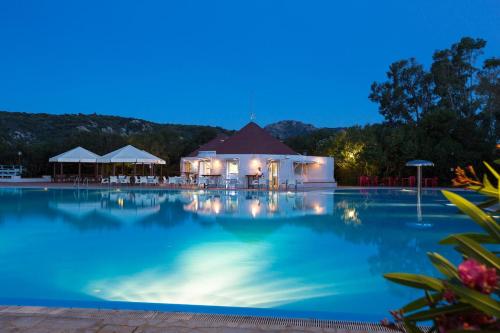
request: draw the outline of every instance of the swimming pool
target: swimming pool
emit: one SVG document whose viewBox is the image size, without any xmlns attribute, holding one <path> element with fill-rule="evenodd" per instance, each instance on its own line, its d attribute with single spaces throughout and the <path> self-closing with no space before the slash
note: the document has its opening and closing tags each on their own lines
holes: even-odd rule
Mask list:
<svg viewBox="0 0 500 333">
<path fill-rule="evenodd" d="M 232 191 L 109 190 L 40 189 L 0 188 L 0 304 L 80 306 L 177 310 L 295 316 L 375 321 L 388 316 L 386 311 L 397 308 L 420 294 L 415 290 L 394 285 L 381 277 L 383 273 L 401 271 L 435 274 L 424 253 L 435 250 L 452 259 L 459 260 L 451 248 L 437 245 L 438 241 L 449 233 L 476 230 L 476 225 L 447 202 L 439 191 L 423 191 L 421 215 L 417 213 L 416 192 L 407 190 L 337 190 L 292 193 Z M 466 193 L 474 202 L 481 199 L 476 193 Z"/>
</svg>

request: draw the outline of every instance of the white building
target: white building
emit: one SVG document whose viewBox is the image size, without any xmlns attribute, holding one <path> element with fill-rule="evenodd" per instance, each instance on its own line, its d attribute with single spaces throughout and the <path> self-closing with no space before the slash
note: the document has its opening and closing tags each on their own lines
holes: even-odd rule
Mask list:
<svg viewBox="0 0 500 333">
<path fill-rule="evenodd" d="M 231 136 L 220 135 L 197 149 L 188 156 L 181 159 L 181 173 L 190 179 L 210 180 L 209 184 L 226 185 L 231 182 L 237 187 L 250 187 L 258 182 L 272 188 L 283 188 L 294 186 L 306 188 L 315 187 L 336 187 L 336 182 L 334 176 L 334 159 L 330 157 L 300 155 L 253 122 L 251 122 Z"/>
</svg>

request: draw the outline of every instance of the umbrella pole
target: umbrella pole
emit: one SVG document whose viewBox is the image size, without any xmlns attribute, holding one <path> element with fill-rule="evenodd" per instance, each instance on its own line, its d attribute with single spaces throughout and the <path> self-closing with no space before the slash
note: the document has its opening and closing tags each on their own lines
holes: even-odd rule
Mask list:
<svg viewBox="0 0 500 333">
<path fill-rule="evenodd" d="M 53 180 L 55 183 L 56 173 L 56 163 L 53 163 Z"/>
<path fill-rule="evenodd" d="M 115 176 L 116 171 L 116 167 L 114 163 L 113 164 L 113 170 L 112 170 L 113 172 L 113 176 Z"/>
<path fill-rule="evenodd" d="M 81 164 L 79 161 L 78 166 L 78 180 L 80 180 L 81 176 Z"/>
</svg>

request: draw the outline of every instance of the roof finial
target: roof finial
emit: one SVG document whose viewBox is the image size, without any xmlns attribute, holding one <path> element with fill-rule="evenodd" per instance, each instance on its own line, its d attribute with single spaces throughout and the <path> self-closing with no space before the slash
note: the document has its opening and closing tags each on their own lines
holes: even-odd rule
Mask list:
<svg viewBox="0 0 500 333">
<path fill-rule="evenodd" d="M 249 105 L 250 117 L 250 121 L 253 122 L 255 121 L 256 116 L 253 109 L 253 95 L 254 95 L 253 91 L 250 91 Z"/>
</svg>

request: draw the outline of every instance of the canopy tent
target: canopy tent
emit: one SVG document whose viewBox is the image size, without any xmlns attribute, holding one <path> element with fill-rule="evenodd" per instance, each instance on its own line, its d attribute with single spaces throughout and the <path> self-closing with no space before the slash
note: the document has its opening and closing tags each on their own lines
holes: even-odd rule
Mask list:
<svg viewBox="0 0 500 333">
<path fill-rule="evenodd" d="M 60 163 L 60 173 L 62 178 L 63 172 L 63 163 L 78 163 L 78 177 L 81 178 L 81 163 L 93 163 L 95 164 L 100 156 L 80 146 L 50 158 L 48 162 L 54 163 L 54 179 L 55 177 L 55 163 Z"/>
<path fill-rule="evenodd" d="M 113 175 L 115 172 L 115 163 L 122 163 L 122 171 L 124 167 L 123 164 L 126 163 L 130 163 L 134 164 L 134 176 L 136 173 L 136 164 L 143 164 L 143 174 L 144 172 L 144 165 L 161 165 L 166 164 L 166 161 L 162 159 L 143 150 L 137 148 L 131 145 L 128 145 L 123 147 L 109 153 L 97 159 L 97 163 L 108 164 L 113 164 Z"/>
<path fill-rule="evenodd" d="M 128 145 L 121 148 L 111 152 L 98 158 L 97 161 L 99 163 L 124 163 L 147 164 L 166 164 L 165 160 L 155 156 L 143 150 L 141 150 L 131 145 Z"/>
<path fill-rule="evenodd" d="M 49 162 L 62 163 L 95 163 L 100 156 L 86 149 L 79 146 L 66 152 L 60 154 L 49 159 Z"/>
</svg>

